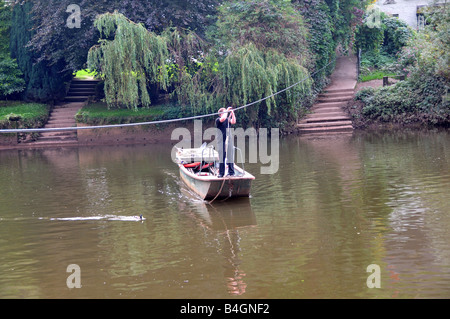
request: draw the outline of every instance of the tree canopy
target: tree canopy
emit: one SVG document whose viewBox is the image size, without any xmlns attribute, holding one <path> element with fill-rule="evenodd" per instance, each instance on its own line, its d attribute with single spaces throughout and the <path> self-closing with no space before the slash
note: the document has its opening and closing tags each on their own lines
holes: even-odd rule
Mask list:
<svg viewBox="0 0 450 319">
<path fill-rule="evenodd" d="M 147 1 L 129 0 L 107 0 L 99 1 L 77 0 L 25 0 L 15 4 L 13 16 L 14 21 L 11 40 L 13 56 L 17 58 L 27 83 L 27 92 L 36 91 L 28 96 L 41 98 L 56 92 L 73 71 L 88 67 L 98 70 L 105 80 L 105 98 L 110 107 L 148 107 L 162 92 L 188 113 L 202 113 L 226 105 L 236 106 L 265 97 L 297 82 L 302 84 L 260 103 L 242 116 L 249 125 L 271 125 L 281 121 L 290 121 L 296 118 L 300 109 L 310 103 L 314 94 L 313 86 L 322 87 L 330 68 L 324 68 L 335 56 L 337 45 L 350 50 L 355 29 L 360 19 L 359 10 L 364 2 L 359 0 L 152 0 Z M 78 28 L 69 28 L 65 23 L 70 14 L 66 9 L 75 3 L 81 10 L 81 22 Z M 314 71 L 314 79 L 309 78 Z"/>
<path fill-rule="evenodd" d="M 10 45 L 11 57 L 17 60 L 17 63 L 23 75 L 25 82 L 25 89 L 22 94 L 25 100 L 41 101 L 45 102 L 57 99 L 65 96 L 65 81 L 71 78 L 71 72 L 60 72 L 64 68 L 62 58 L 49 66 L 46 61 L 38 62 L 38 54 L 29 48 L 28 44 L 34 33 L 32 16 L 32 4 L 27 2 L 22 5 L 15 5 L 14 9 L 12 13 L 11 24 Z"/>
<path fill-rule="evenodd" d="M 17 65 L 16 61 L 10 57 L 10 46 L 9 44 L 10 40 L 11 18 L 12 11 L 10 7 L 6 6 L 4 0 L 0 0 L 0 97 L 6 97 L 24 90 L 25 82 L 22 77 L 22 74 Z"/>
<path fill-rule="evenodd" d="M 199 34 L 203 34 L 206 27 L 211 21 L 210 16 L 214 16 L 219 0 L 150 0 L 146 1 L 134 0 L 105 0 L 101 1 L 79 0 L 26 0 L 33 4 L 34 34 L 29 43 L 30 47 L 38 56 L 38 61 L 46 60 L 55 63 L 64 60 L 65 69 L 78 70 L 85 67 L 88 52 L 91 47 L 97 43 L 99 36 L 98 31 L 94 24 L 96 17 L 101 14 L 117 11 L 136 23 L 142 23 L 146 29 L 159 33 L 169 26 L 175 26 L 194 30 Z M 81 11 L 81 28 L 68 28 L 65 23 L 70 14 L 66 10 L 70 4 L 79 4 Z"/>
<path fill-rule="evenodd" d="M 167 46 L 165 39 L 145 29 L 143 25 L 134 23 L 123 15 L 116 12 L 100 15 L 95 21 L 95 25 L 98 29 L 101 37 L 100 44 L 95 46 L 89 51 L 88 62 L 89 68 L 98 71 L 105 76 L 105 97 L 109 106 L 135 108 L 139 106 L 148 107 L 151 102 L 150 95 L 147 89 L 148 84 L 160 84 L 162 89 L 167 89 L 168 83 L 168 73 L 166 67 L 166 61 L 169 57 Z"/>
</svg>

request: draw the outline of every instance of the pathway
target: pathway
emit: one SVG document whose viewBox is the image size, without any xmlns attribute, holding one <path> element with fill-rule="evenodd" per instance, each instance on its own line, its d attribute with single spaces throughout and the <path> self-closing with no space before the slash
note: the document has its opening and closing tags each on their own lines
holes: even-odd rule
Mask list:
<svg viewBox="0 0 450 319">
<path fill-rule="evenodd" d="M 357 82 L 356 65 L 356 57 L 338 57 L 335 69 L 332 75 L 330 83 L 326 88 L 323 93 L 319 94 L 315 104 L 311 108 L 312 113 L 301 119 L 297 125 L 298 131 L 301 133 L 332 132 L 341 131 L 349 131 L 353 130 L 351 118 L 349 114 L 342 109 L 344 105 L 353 98 Z"/>
<path fill-rule="evenodd" d="M 54 107 L 50 115 L 49 119 L 44 128 L 52 128 L 75 127 L 76 123 L 75 116 L 79 109 L 81 109 L 88 99 L 91 96 L 95 95 L 95 88 L 99 81 L 97 80 L 81 80 L 73 79 L 70 88 L 66 97 L 63 103 Z M 41 133 L 37 141 L 33 142 L 33 145 L 69 145 L 78 143 L 77 134 L 77 130 L 71 131 L 47 132 Z"/>
</svg>

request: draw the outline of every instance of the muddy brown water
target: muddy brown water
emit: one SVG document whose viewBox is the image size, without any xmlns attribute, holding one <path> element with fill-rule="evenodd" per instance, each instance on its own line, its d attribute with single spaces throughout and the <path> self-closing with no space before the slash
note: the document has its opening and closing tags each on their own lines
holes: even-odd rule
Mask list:
<svg viewBox="0 0 450 319">
<path fill-rule="evenodd" d="M 0 151 L 0 298 L 337 298 L 450 298 L 450 136 L 449 131 L 354 133 L 321 138 L 291 136 L 280 139 L 280 169 L 274 174 L 260 174 L 260 163 L 246 163 L 245 168 L 256 176 L 249 199 L 219 202 L 209 205 L 197 199 L 180 181 L 177 168 L 170 158 L 171 144 Z M 380 288 L 368 288 L 368 265 L 378 265 Z M 79 266 L 78 277 L 74 278 L 68 266 L 74 264 Z M 69 288 L 68 283 L 78 281 L 82 288 Z M 138 220 L 141 213 L 146 220 Z"/>
</svg>

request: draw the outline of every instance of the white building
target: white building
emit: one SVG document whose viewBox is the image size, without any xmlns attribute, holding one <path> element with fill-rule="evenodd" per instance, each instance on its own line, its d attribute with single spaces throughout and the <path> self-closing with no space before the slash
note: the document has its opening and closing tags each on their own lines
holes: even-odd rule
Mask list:
<svg viewBox="0 0 450 319">
<path fill-rule="evenodd" d="M 395 16 L 404 21 L 410 26 L 414 29 L 420 29 L 423 25 L 424 21 L 423 17 L 422 10 L 424 6 L 432 5 L 436 1 L 432 0 L 377 0 L 376 4 L 380 9 L 381 11 L 386 13 L 392 16 Z M 438 2 L 444 2 L 444 0 Z"/>
</svg>

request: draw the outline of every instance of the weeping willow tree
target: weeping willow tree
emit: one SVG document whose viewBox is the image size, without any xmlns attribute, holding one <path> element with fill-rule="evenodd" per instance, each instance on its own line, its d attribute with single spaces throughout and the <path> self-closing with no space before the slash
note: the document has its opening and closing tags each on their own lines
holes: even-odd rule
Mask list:
<svg viewBox="0 0 450 319">
<path fill-rule="evenodd" d="M 221 41 L 219 45 L 213 41 L 205 42 L 192 32 L 177 28 L 168 28 L 158 35 L 131 21 L 118 12 L 100 15 L 94 23 L 102 35 L 99 44 L 90 49 L 88 59 L 89 68 L 97 71 L 104 76 L 106 101 L 109 106 L 135 108 L 141 106 L 148 107 L 151 102 L 148 87 L 154 85 L 168 93 L 174 103 L 180 105 L 183 114 L 200 114 L 216 112 L 219 107 L 230 106 L 236 107 L 265 98 L 296 83 L 292 88 L 246 108 L 238 117 L 240 124 L 245 126 L 266 127 L 278 127 L 295 122 L 301 107 L 311 94 L 312 81 L 306 68 L 308 51 L 297 47 L 296 54 L 288 54 L 272 45 L 264 46 L 254 43 L 252 38 L 237 44 L 233 39 Z M 223 27 L 217 35 L 227 33 Z M 301 25 L 299 21 L 295 26 Z"/>
<path fill-rule="evenodd" d="M 271 49 L 264 52 L 256 48 L 254 44 L 250 43 L 240 48 L 226 57 L 223 62 L 221 69 L 222 86 L 218 96 L 225 105 L 238 106 L 260 100 L 266 97 L 272 96 L 246 109 L 246 122 L 255 126 L 265 125 L 271 126 L 282 121 L 295 120 L 303 99 L 310 94 L 312 81 L 306 68 L 301 65 L 297 59 L 290 58 L 279 52 Z M 297 83 L 298 84 L 283 92 L 273 96 L 273 94 Z"/>
<path fill-rule="evenodd" d="M 186 114 L 198 114 L 208 112 L 208 106 L 213 97 L 208 89 L 208 85 L 212 78 L 210 70 L 211 62 L 210 64 L 211 56 L 207 53 L 209 50 L 208 44 L 194 32 L 178 28 L 166 28 L 162 34 L 166 40 L 171 56 L 169 68 L 169 74 L 171 82 L 171 98 L 179 104 L 184 109 Z"/>
<path fill-rule="evenodd" d="M 104 89 L 106 101 L 109 107 L 124 107 L 128 108 L 147 107 L 151 104 L 150 91 L 150 85 L 155 85 L 164 90 L 169 86 L 169 77 L 166 62 L 169 58 L 169 54 L 166 39 L 149 31 L 142 25 L 133 22 L 118 12 L 102 14 L 94 22 L 100 33 L 99 44 L 91 48 L 88 55 L 88 69 L 99 71 L 105 81 Z"/>
</svg>

